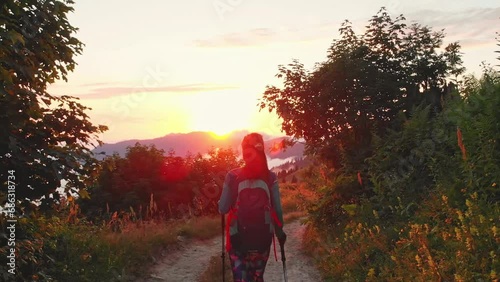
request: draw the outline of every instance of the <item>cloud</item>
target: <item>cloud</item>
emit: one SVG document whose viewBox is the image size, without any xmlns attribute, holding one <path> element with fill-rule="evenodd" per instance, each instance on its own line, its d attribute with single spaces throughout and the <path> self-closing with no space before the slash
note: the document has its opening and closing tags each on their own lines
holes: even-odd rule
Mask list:
<svg viewBox="0 0 500 282">
<path fill-rule="evenodd" d="M 193 41 L 194 47 L 207 48 L 220 48 L 243 47 L 249 47 L 266 45 L 275 43 L 309 41 L 324 37 L 325 35 L 330 34 L 325 32 L 324 24 L 319 25 L 315 24 L 299 28 L 290 27 L 268 28 L 258 28 L 236 33 L 228 33 L 207 39 L 200 39 Z M 331 32 L 331 25 L 330 23 L 328 27 Z"/>
<path fill-rule="evenodd" d="M 103 86 L 111 84 L 108 82 L 97 82 L 95 83 L 87 83 L 81 84 L 78 86 L 84 87 Z"/>
<path fill-rule="evenodd" d="M 235 33 L 229 33 L 225 34 L 209 39 L 201 39 L 193 41 L 196 47 L 238 47 L 258 45 L 265 44 L 265 43 L 276 39 L 279 35 L 276 31 L 268 28 L 257 28 L 245 32 Z"/>
<path fill-rule="evenodd" d="M 209 84 L 200 83 L 196 84 L 174 85 L 169 86 L 159 87 L 137 87 L 121 86 L 92 88 L 90 93 L 76 95 L 80 98 L 91 99 L 103 99 L 127 95 L 133 94 L 156 93 L 162 92 L 181 93 L 185 93 L 204 92 L 226 90 L 237 89 L 238 87 L 229 85 Z M 98 84 L 93 84 L 97 86 L 102 85 L 106 85 L 99 83 Z"/>
<path fill-rule="evenodd" d="M 495 40 L 495 32 L 499 32 L 498 27 L 500 23 L 500 7 L 495 8 L 476 8 L 458 11 L 450 11 L 452 12 L 429 10 L 422 10 L 412 13 L 407 16 L 408 20 L 427 25 L 434 30 L 439 30 L 444 29 L 446 41 L 459 41 L 463 48 L 470 48 L 483 47 L 489 44 L 494 44 Z"/>
<path fill-rule="evenodd" d="M 500 22 L 500 7 L 495 8 L 477 8 L 455 11 L 446 11 L 429 9 L 417 10 L 407 13 L 403 13 L 409 23 L 414 22 L 429 26 L 436 31 L 445 29 L 446 36 L 445 41 L 460 41 L 463 47 L 479 47 L 493 41 Z M 321 39 L 333 39 L 333 37 L 338 37 L 338 30 L 345 19 L 341 19 L 318 23 L 306 23 L 296 27 L 263 28 L 259 28 L 238 32 L 228 33 L 205 39 L 200 39 L 193 41 L 194 47 L 205 48 L 224 48 L 260 46 L 278 43 L 311 41 Z M 365 31 L 369 18 L 362 19 L 358 18 L 351 21 L 356 32 L 361 34 Z"/>
</svg>

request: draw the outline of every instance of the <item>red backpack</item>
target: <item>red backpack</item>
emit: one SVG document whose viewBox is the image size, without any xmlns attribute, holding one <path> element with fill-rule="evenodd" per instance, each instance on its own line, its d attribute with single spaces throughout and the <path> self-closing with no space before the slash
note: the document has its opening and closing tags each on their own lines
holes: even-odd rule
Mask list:
<svg viewBox="0 0 500 282">
<path fill-rule="evenodd" d="M 267 250 L 274 238 L 275 226 L 282 226 L 273 207 L 272 198 L 272 193 L 273 185 L 276 180 L 275 175 L 270 171 L 267 179 L 256 179 L 248 178 L 244 176 L 241 169 L 234 171 L 237 175 L 235 183 L 230 188 L 235 192 L 236 198 L 235 203 L 228 215 L 226 229 L 226 250 L 228 251 L 232 248 L 242 252 L 254 250 L 263 252 Z"/>
</svg>

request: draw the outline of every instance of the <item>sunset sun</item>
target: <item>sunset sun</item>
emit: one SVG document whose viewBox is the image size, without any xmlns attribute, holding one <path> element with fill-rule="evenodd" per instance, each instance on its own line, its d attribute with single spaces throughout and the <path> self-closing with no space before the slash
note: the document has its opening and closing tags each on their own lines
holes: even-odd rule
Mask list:
<svg viewBox="0 0 500 282">
<path fill-rule="evenodd" d="M 251 116 L 255 109 L 255 102 L 250 103 L 243 100 L 233 93 L 203 93 L 201 94 L 196 94 L 191 97 L 192 103 L 190 103 L 189 116 L 191 128 L 196 131 L 209 131 L 220 137 L 226 135 L 231 132 L 236 130 L 247 129 L 249 126 Z"/>
</svg>

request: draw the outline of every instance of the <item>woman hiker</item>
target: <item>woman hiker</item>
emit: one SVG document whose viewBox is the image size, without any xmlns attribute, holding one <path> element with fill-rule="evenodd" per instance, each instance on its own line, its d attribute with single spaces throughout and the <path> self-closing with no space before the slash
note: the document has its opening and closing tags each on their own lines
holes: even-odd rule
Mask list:
<svg viewBox="0 0 500 282">
<path fill-rule="evenodd" d="M 276 175 L 268 169 L 267 159 L 264 149 L 263 136 L 257 133 L 252 133 L 245 136 L 241 143 L 244 163 L 243 167 L 231 170 L 226 176 L 219 204 L 219 210 L 221 214 L 227 214 L 226 235 L 226 251 L 229 252 L 234 282 L 250 281 L 263 282 L 264 272 L 270 252 L 271 245 L 274 240 L 274 233 L 282 245 L 286 242 L 286 235 L 283 230 L 283 219 L 279 188 Z"/>
</svg>

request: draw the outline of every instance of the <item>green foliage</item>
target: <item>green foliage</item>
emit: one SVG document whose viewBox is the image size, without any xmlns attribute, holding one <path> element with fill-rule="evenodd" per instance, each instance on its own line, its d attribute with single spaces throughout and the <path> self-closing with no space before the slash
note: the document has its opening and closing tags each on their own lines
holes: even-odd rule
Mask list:
<svg viewBox="0 0 500 282">
<path fill-rule="evenodd" d="M 463 159 L 461 169 L 464 180 L 470 187 L 470 192 L 477 191 L 483 198 L 492 203 L 498 203 L 500 200 L 500 192 L 498 188 L 491 185 L 500 182 L 500 114 L 499 110 L 500 108 L 500 74 L 492 69 L 486 68 L 482 78 L 478 81 L 476 87 L 466 89 L 463 96 L 468 97 L 461 103 L 459 103 L 449 110 L 449 118 L 460 129 L 461 141 L 464 147 L 464 151 L 461 155 Z"/>
<path fill-rule="evenodd" d="M 84 223 L 76 225 L 71 225 L 57 217 L 48 218 L 41 216 L 33 216 L 19 220 L 16 229 L 16 271 L 15 280 L 12 280 L 13 276 L 9 274 L 5 268 L 6 264 L 3 260 L 6 256 L 7 248 L 1 248 L 2 258 L 2 272 L 9 275 L 7 281 L 33 281 L 37 280 L 46 281 L 66 281 L 70 279 L 76 279 L 80 281 L 94 281 L 102 279 L 110 282 L 115 278 L 112 270 L 118 265 L 117 257 L 113 257 L 112 251 L 99 236 L 99 227 Z"/>
<path fill-rule="evenodd" d="M 326 230 L 332 231 L 341 229 L 349 218 L 348 212 L 342 207 L 345 205 L 357 203 L 358 193 L 360 192 L 361 188 L 355 177 L 350 177 L 343 175 L 337 175 L 332 181 L 321 187 L 316 187 L 317 199 L 318 200 L 311 203 L 308 208 L 310 219 L 315 224 L 322 227 Z"/>
<path fill-rule="evenodd" d="M 152 220 L 144 221 L 140 220 L 135 222 L 125 219 L 120 222 L 120 232 L 113 231 L 111 221 L 98 225 L 92 223 L 80 217 L 76 221 L 70 219 L 69 207 L 74 206 L 74 203 L 59 211 L 59 217 L 33 214 L 19 220 L 16 225 L 16 260 L 15 277 L 7 272 L 7 256 L 9 248 L 2 237 L 0 252 L 1 281 L 137 281 L 137 277 L 142 277 L 147 266 L 152 264 L 154 257 L 158 257 L 162 250 L 168 249 L 179 243 L 178 236 L 186 236 L 192 239 L 204 239 L 211 238 L 220 233 L 220 217 L 200 217 L 186 221 L 166 221 Z M 5 218 L 1 217 L 1 221 L 4 229 Z"/>
<path fill-rule="evenodd" d="M 399 239 L 390 253 L 392 261 L 389 265 L 381 265 L 377 277 L 384 280 L 399 279 L 424 280 L 429 281 L 433 280 L 456 281 L 494 281 L 499 278 L 500 261 L 498 258 L 500 238 L 499 225 L 500 212 L 499 205 L 491 206 L 479 200 L 475 192 L 466 199 L 466 207 L 463 211 L 452 206 L 447 197 L 443 195 L 439 199 L 439 195 L 429 197 L 425 204 L 427 208 L 422 210 L 420 214 L 411 221 L 401 230 Z"/>
<path fill-rule="evenodd" d="M 366 176 L 361 178 L 363 186 L 372 185 L 373 195 L 362 197 L 355 205 L 346 205 L 341 199 L 336 201 L 330 200 L 339 188 L 354 180 L 354 174 L 343 171 L 324 175 L 318 185 L 328 185 L 320 193 L 320 201 L 312 203 L 310 211 L 313 225 L 309 231 L 311 238 L 305 241 L 308 249 L 321 254 L 319 265 L 328 279 L 348 281 L 495 281 L 499 279 L 500 262 L 498 258 L 500 238 L 499 227 L 500 210 L 498 192 L 500 155 L 499 136 L 500 80 L 497 72 L 486 69 L 482 79 L 466 78 L 461 97 L 447 100 L 441 113 L 433 115 L 431 107 L 422 105 L 413 110 L 409 118 L 401 117 L 399 126 L 384 137 L 374 136 L 374 153 L 367 161 Z M 331 210 L 340 206 L 345 212 L 342 217 L 335 217 Z"/>
<path fill-rule="evenodd" d="M 97 182 L 91 190 L 92 199 L 81 199 L 81 204 L 83 212 L 92 219 L 103 219 L 108 210 L 115 211 L 128 211 L 131 207 L 136 211 L 139 218 L 146 218 L 147 214 L 157 217 L 178 217 L 198 215 L 207 215 L 217 213 L 217 202 L 220 196 L 225 175 L 231 169 L 241 166 L 242 162 L 238 158 L 237 152 L 231 149 L 212 149 L 205 155 L 189 155 L 184 158 L 175 155 L 175 152 L 171 151 L 167 154 L 153 146 L 145 146 L 138 143 L 128 149 L 124 158 L 117 155 L 109 156 L 102 161 L 102 169 Z"/>
<path fill-rule="evenodd" d="M 439 194 L 429 197 L 423 204 L 426 208 L 419 209 L 418 214 L 407 221 L 400 222 L 399 227 L 389 226 L 374 213 L 371 219 L 364 217 L 351 221 L 342 228 L 342 234 L 326 232 L 322 226 L 310 227 L 306 235 L 305 246 L 309 253 L 318 259 L 318 264 L 327 281 L 439 281 L 494 281 L 499 278 L 500 261 L 498 258 L 500 238 L 499 224 L 500 212 L 498 205 L 492 207 L 482 202 L 473 194 L 467 199 L 465 210 L 453 207 L 446 196 Z M 378 224 L 366 223 L 378 219 Z"/>
<path fill-rule="evenodd" d="M 426 197 L 428 193 L 432 191 L 436 184 L 435 170 L 442 169 L 445 165 L 442 160 L 450 157 L 448 153 L 453 153 L 455 148 L 447 137 L 454 132 L 432 117 L 430 107 L 419 106 L 413 113 L 409 120 L 403 120 L 399 131 L 392 131 L 383 138 L 375 137 L 374 142 L 374 154 L 367 160 L 369 177 L 375 196 L 370 200 L 378 211 L 380 216 L 386 220 L 394 216 L 403 217 L 409 217 L 420 204 L 421 200 Z"/>
<path fill-rule="evenodd" d="M 16 196 L 19 201 L 26 199 L 36 200 L 43 196 L 42 207 L 50 207 L 52 201 L 58 201 L 59 195 L 54 190 L 61 186 L 61 179 L 67 180 L 66 191 L 85 190 L 88 182 L 95 174 L 97 163 L 93 157 L 89 147 L 98 143 L 98 134 L 106 130 L 105 126 L 96 126 L 91 123 L 86 113 L 89 109 L 70 96 L 53 96 L 47 92 L 47 85 L 60 79 L 66 80 L 68 72 L 73 71 L 75 65 L 74 56 L 81 53 L 83 44 L 72 35 L 78 30 L 67 21 L 67 14 L 73 10 L 71 1 L 58 1 L 54 0 L 42 1 L 20 1 L 8 0 L 1 3 L 0 32 L 0 122 L 3 126 L 0 130 L 0 178 L 5 179 L 7 170 L 16 170 Z M 54 192 L 53 199 L 47 196 Z"/>
<path fill-rule="evenodd" d="M 495 281 L 499 279 L 500 262 L 498 258 L 500 238 L 498 230 L 500 213 L 498 184 L 500 180 L 500 75 L 486 66 L 482 79 L 466 76 L 459 82 L 458 77 L 463 71 L 458 44 L 452 43 L 441 54 L 434 51 L 442 44 L 443 34 L 418 25 L 406 26 L 401 16 L 394 21 L 383 11 L 373 17 L 364 36 L 356 36 L 347 21 L 341 28 L 342 39 L 333 42 L 327 62 L 319 65 L 311 74 L 295 61 L 289 69 L 281 67 L 279 76 L 285 78 L 285 88 L 267 87 L 261 106 L 275 110 L 285 119 L 284 130 L 306 140 L 310 153 L 318 153 L 322 162 L 318 168 L 308 170 L 305 180 L 318 195 L 308 205 L 310 225 L 305 241 L 307 249 L 315 256 L 328 281 Z"/>
<path fill-rule="evenodd" d="M 449 74 L 456 76 L 463 72 L 458 43 L 453 43 L 444 48 L 442 52 L 437 51 L 442 47 L 444 32 L 433 32 L 430 28 L 416 24 L 407 25 L 403 16 L 392 19 L 383 8 L 369 22 L 365 33 L 361 35 L 355 34 L 351 25 L 347 20 L 340 28 L 341 38 L 334 41 L 328 51 L 327 61 L 317 64 L 313 72 L 308 72 L 300 62 L 294 61 L 286 67 L 280 65 L 277 77 L 284 80 L 283 88 L 268 85 L 261 100 L 260 107 L 275 111 L 283 119 L 282 130 L 290 136 L 305 139 L 309 152 L 318 154 L 333 167 L 338 168 L 345 167 L 349 169 L 363 165 L 363 160 L 371 154 L 371 137 L 373 132 L 383 135 L 400 113 L 410 114 L 413 107 L 424 101 L 431 106 L 433 111 L 438 111 L 442 108 L 441 99 L 449 90 L 445 79 Z"/>
<path fill-rule="evenodd" d="M 152 192 L 158 200 L 157 193 L 162 190 L 164 183 L 162 176 L 162 170 L 165 165 L 165 159 L 164 152 L 155 148 L 154 146 L 144 146 L 137 143 L 134 147 L 128 147 L 125 159 L 115 154 L 104 159 L 101 164 L 101 171 L 97 181 L 92 189 L 90 189 L 91 199 L 82 199 L 81 204 L 85 213 L 92 218 L 96 216 L 104 214 L 108 208 L 112 211 L 128 211 L 130 206 L 136 209 L 142 204 L 145 208 L 149 203 Z"/>
</svg>

